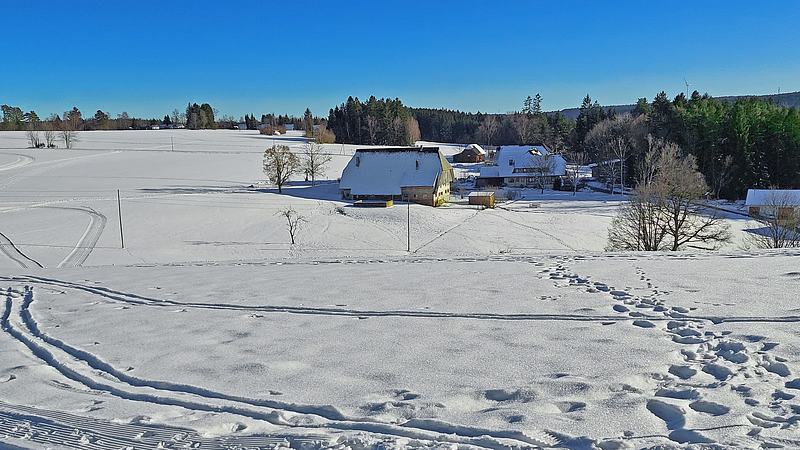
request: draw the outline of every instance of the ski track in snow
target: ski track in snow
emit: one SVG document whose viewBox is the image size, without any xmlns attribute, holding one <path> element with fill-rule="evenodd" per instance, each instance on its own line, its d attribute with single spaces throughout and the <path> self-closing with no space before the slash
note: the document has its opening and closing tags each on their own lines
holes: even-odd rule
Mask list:
<svg viewBox="0 0 800 450">
<path fill-rule="evenodd" d="M 82 159 L 93 158 L 100 156 L 111 155 L 119 153 L 115 151 L 105 151 L 105 152 L 86 155 L 75 156 L 52 160 L 40 161 L 32 161 L 22 165 L 31 165 L 32 168 L 27 169 L 23 172 L 6 177 L 0 184 L 0 190 L 4 190 L 21 179 L 41 174 L 56 168 L 62 167 Z M 21 167 L 19 165 L 15 167 Z"/>
<path fill-rule="evenodd" d="M 359 431 L 396 438 L 406 438 L 453 444 L 460 444 L 501 450 L 513 446 L 527 448 L 554 446 L 558 438 L 556 434 L 541 432 L 536 436 L 514 430 L 493 430 L 455 425 L 433 420 L 409 420 L 403 423 L 393 424 L 358 418 L 347 418 L 330 406 L 300 405 L 231 396 L 194 386 L 145 379 L 126 375 L 94 355 L 71 346 L 42 332 L 32 316 L 29 307 L 34 299 L 33 289 L 27 287 L 22 292 L 8 288 L 0 326 L 8 334 L 28 348 L 32 354 L 65 377 L 95 391 L 101 391 L 123 399 L 170 406 L 177 406 L 192 410 L 216 413 L 226 413 L 263 421 L 289 428 L 344 431 Z"/>
<path fill-rule="evenodd" d="M 16 245 L 4 234 L 0 231 L 0 251 L 16 263 L 22 268 L 33 268 L 35 267 L 42 268 L 43 266 L 35 260 L 22 253 Z"/>
<path fill-rule="evenodd" d="M 59 263 L 57 267 L 77 267 L 82 265 L 86 260 L 94 249 L 104 229 L 107 222 L 106 216 L 89 207 L 80 206 L 74 207 L 56 207 L 50 206 L 46 208 L 76 211 L 90 215 L 90 221 L 84 233 L 67 256 Z M 0 231 L 0 251 L 14 261 L 22 268 L 43 268 L 42 264 L 26 255 L 4 234 Z"/>
<path fill-rule="evenodd" d="M 15 153 L 6 153 L 4 152 L 0 154 L 7 155 L 12 155 L 17 157 L 17 160 L 0 166 L 0 171 L 10 170 L 24 166 L 34 162 L 36 160 L 32 157 L 27 155 Z"/>
<path fill-rule="evenodd" d="M 699 317 L 690 315 L 690 308 L 669 305 L 664 298 L 669 293 L 660 290 L 640 267 L 636 267 L 636 274 L 651 294 L 638 297 L 628 292 L 633 288 L 618 289 L 604 282 L 592 281 L 590 276 L 581 276 L 568 269 L 566 257 L 563 261 L 541 271 L 539 277 L 552 279 L 556 287 L 582 289 L 591 294 L 602 294 L 611 298 L 612 312 L 637 319 L 631 325 L 662 333 L 674 342 L 684 347 L 678 351 L 685 364 L 671 365 L 664 373 L 655 375 L 660 384 L 646 406 L 649 412 L 663 421 L 669 432 L 666 438 L 681 444 L 714 443 L 700 432 L 714 430 L 722 427 L 693 430 L 686 427 L 686 419 L 689 414 L 702 414 L 716 416 L 729 414 L 731 407 L 703 399 L 704 390 L 712 391 L 727 385 L 741 396 L 742 400 L 752 411 L 745 416 L 751 425 L 730 425 L 725 428 L 740 426 L 751 430 L 743 440 L 751 439 L 749 446 L 755 441 L 763 447 L 800 446 L 800 441 L 760 436 L 760 430 L 764 428 L 794 429 L 800 424 L 800 408 L 788 402 L 796 397 L 796 393 L 788 393 L 783 390 L 800 390 L 800 378 L 790 378 L 793 372 L 785 359 L 769 352 L 780 344 L 760 335 L 749 340 L 734 337 L 730 331 L 706 330 L 708 324 L 715 325 L 727 322 L 755 321 L 759 318 L 707 318 L 698 322 Z M 756 398 L 751 384 L 775 386 L 774 390 L 769 398 Z M 666 323 L 657 325 L 653 319 L 640 311 L 651 311 L 669 319 Z M 715 381 L 707 383 L 692 380 L 701 372 L 711 376 Z M 789 317 L 784 321 L 800 321 L 800 317 Z"/>
<path fill-rule="evenodd" d="M 647 403 L 647 410 L 664 422 L 669 433 L 664 437 L 678 443 L 697 443 L 712 442 L 702 432 L 734 427 L 787 429 L 800 425 L 800 413 L 790 401 L 796 394 L 791 391 L 800 389 L 800 379 L 791 379 L 793 372 L 786 360 L 771 354 L 770 350 L 779 344 L 762 337 L 759 341 L 748 341 L 708 329 L 721 323 L 750 321 L 771 322 L 800 321 L 799 317 L 708 317 L 692 315 L 689 308 L 669 305 L 665 300 L 668 292 L 660 291 L 641 268 L 636 269 L 643 287 L 636 288 L 653 292 L 647 295 L 633 295 L 629 286 L 622 289 L 572 272 L 567 265 L 569 261 L 583 261 L 584 257 L 556 257 L 554 265 L 539 272 L 540 277 L 552 280 L 556 287 L 582 290 L 592 295 L 604 295 L 610 298 L 609 315 L 562 315 L 455 313 L 428 311 L 377 311 L 261 305 L 252 306 L 179 302 L 125 293 L 106 288 L 34 276 L 0 277 L 2 281 L 84 291 L 114 301 L 154 307 L 178 307 L 353 316 L 386 316 L 497 320 L 580 320 L 604 322 L 625 322 L 637 327 L 658 332 L 683 347 L 679 352 L 684 363 L 672 365 L 657 375 L 658 386 Z M 448 442 L 498 448 L 500 440 L 513 439 L 517 445 L 540 446 L 551 445 L 559 439 L 557 433 L 544 431 L 535 437 L 518 432 L 485 430 L 434 421 L 413 420 L 397 425 L 344 417 L 332 406 L 299 405 L 233 396 L 189 385 L 130 377 L 96 356 L 41 333 L 28 308 L 33 299 L 33 290 L 15 291 L 9 288 L 3 318 L 3 329 L 27 346 L 36 355 L 67 377 L 90 388 L 132 400 L 179 406 L 200 411 L 227 412 L 293 427 L 364 431 L 369 433 L 428 440 L 443 440 L 434 433 L 455 433 Z M 746 416 L 747 424 L 697 429 L 687 428 L 687 417 L 695 415 L 719 416 L 729 414 L 731 407 L 704 398 L 704 393 L 727 385 L 738 393 L 751 410 Z M 747 444 L 799 446 L 800 441 L 744 433 L 740 440 Z M 770 398 L 755 398 L 751 385 L 755 383 L 776 386 Z M 11 313 L 16 307 L 19 311 L 20 326 L 29 336 L 14 329 Z M 71 368 L 76 364 L 86 365 L 85 373 Z M 481 435 L 489 435 L 480 442 L 474 442 Z M 471 262 L 474 258 L 458 258 L 463 262 Z M 113 379 L 122 386 L 107 385 Z M 633 440 L 652 436 L 628 436 Z M 97 379 L 96 371 L 106 374 Z M 438 258 L 419 258 L 419 262 Z M 707 380 L 697 381 L 701 373 Z M 298 417 L 304 417 L 302 421 L 291 423 Z"/>
<path fill-rule="evenodd" d="M 313 307 L 299 307 L 284 305 L 245 305 L 218 303 L 186 302 L 153 298 L 130 293 L 126 293 L 107 288 L 29 275 L 24 277 L 0 277 L 0 281 L 36 284 L 61 288 L 79 290 L 101 296 L 107 299 L 128 304 L 157 307 L 206 309 L 215 310 L 232 310 L 250 312 L 279 313 L 318 315 L 359 317 L 399 317 L 420 318 L 524 321 L 553 320 L 588 322 L 626 321 L 630 322 L 638 319 L 611 314 L 605 315 L 562 314 L 540 314 L 520 313 L 516 314 L 447 312 L 426 310 L 371 310 Z M 665 321 L 669 318 L 654 315 L 645 317 L 650 320 Z"/>
<path fill-rule="evenodd" d="M 59 263 L 58 267 L 76 267 L 82 265 L 91 253 L 96 245 L 104 229 L 107 222 L 106 216 L 89 207 L 50 207 L 50 208 L 76 211 L 88 214 L 90 218 L 90 222 L 84 233 L 78 241 L 72 251 Z"/>
</svg>

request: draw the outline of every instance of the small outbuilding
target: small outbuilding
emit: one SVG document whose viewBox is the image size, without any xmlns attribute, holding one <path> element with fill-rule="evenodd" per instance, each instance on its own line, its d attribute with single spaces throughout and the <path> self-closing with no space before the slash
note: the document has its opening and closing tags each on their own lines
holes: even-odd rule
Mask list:
<svg viewBox="0 0 800 450">
<path fill-rule="evenodd" d="M 453 155 L 453 163 L 477 163 L 485 161 L 486 156 L 486 152 L 480 145 L 476 144 L 470 144 L 463 150 L 460 153 Z"/>
<path fill-rule="evenodd" d="M 747 195 L 745 204 L 748 208 L 749 215 L 757 218 L 763 218 L 776 219 L 779 224 L 783 226 L 790 225 L 797 226 L 800 215 L 800 190 L 757 189 L 749 189 Z"/>
<path fill-rule="evenodd" d="M 488 208 L 494 208 L 495 204 L 495 193 L 491 191 L 475 191 L 468 194 L 468 201 L 470 205 L 480 205 L 484 206 Z"/>
</svg>

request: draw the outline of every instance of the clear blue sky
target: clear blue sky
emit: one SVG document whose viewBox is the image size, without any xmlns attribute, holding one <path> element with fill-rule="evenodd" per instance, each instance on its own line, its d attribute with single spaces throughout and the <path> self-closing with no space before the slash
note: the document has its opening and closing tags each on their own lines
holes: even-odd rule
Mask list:
<svg viewBox="0 0 800 450">
<path fill-rule="evenodd" d="M 503 112 L 519 109 L 525 96 L 541 92 L 546 110 L 576 107 L 587 93 L 604 104 L 625 104 L 665 89 L 672 96 L 684 89 L 684 77 L 694 89 L 714 95 L 775 93 L 800 90 L 800 2 L 788 1 L 503 1 L 385 0 L 363 1 L 168 1 L 2 1 L 0 20 L 4 38 L 0 59 L 0 101 L 44 114 L 59 113 L 75 105 L 89 115 L 100 108 L 114 115 L 124 110 L 135 116 L 161 116 L 192 101 L 210 103 L 222 113 L 238 117 L 246 113 L 301 113 L 307 106 L 320 116 L 350 96 L 398 97 L 411 106 L 445 107 L 473 111 Z"/>
</svg>

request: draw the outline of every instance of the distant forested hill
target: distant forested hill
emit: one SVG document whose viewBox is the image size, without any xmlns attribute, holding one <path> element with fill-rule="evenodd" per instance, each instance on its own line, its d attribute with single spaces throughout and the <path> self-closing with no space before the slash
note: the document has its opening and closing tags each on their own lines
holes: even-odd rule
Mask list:
<svg viewBox="0 0 800 450">
<path fill-rule="evenodd" d="M 779 94 L 757 95 L 726 96 L 714 97 L 716 99 L 728 102 L 733 102 L 741 98 L 754 98 L 771 101 L 780 106 L 791 108 L 800 109 L 800 91 L 796 92 L 784 93 Z M 613 105 L 604 107 L 607 111 L 612 109 L 618 114 L 630 112 L 636 107 L 633 103 L 626 105 Z M 580 110 L 577 108 L 569 108 L 558 111 L 567 118 L 573 120 L 578 117 Z"/>
</svg>

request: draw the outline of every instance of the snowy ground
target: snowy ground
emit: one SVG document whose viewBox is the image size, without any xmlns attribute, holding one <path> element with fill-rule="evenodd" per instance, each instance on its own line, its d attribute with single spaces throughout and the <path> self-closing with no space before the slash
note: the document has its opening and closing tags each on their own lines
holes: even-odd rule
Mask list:
<svg viewBox="0 0 800 450">
<path fill-rule="evenodd" d="M 742 251 L 742 229 L 751 226 L 744 217 L 730 214 L 736 240 L 720 252 L 641 255 L 603 253 L 607 228 L 622 198 L 597 193 L 525 192 L 522 199 L 482 212 L 459 201 L 442 208 L 357 209 L 339 201 L 335 182 L 354 148 L 331 144 L 330 180 L 312 188 L 299 179 L 281 195 L 262 183 L 261 153 L 274 139 L 247 132 L 157 130 L 83 133 L 75 150 L 28 150 L 23 133 L 0 133 L 0 285 L 4 292 L 0 341 L 0 447 L 141 448 L 196 446 L 207 448 L 346 445 L 351 447 L 404 446 L 631 448 L 715 443 L 722 447 L 800 447 L 800 306 L 796 298 L 800 275 L 799 254 Z M 292 205 L 309 219 L 294 249 L 276 211 Z M 126 249 L 120 248 L 116 190 L 120 188 Z M 303 139 L 291 136 L 274 140 L 298 148 Z M 407 216 L 410 212 L 412 253 L 406 253 Z"/>
</svg>

